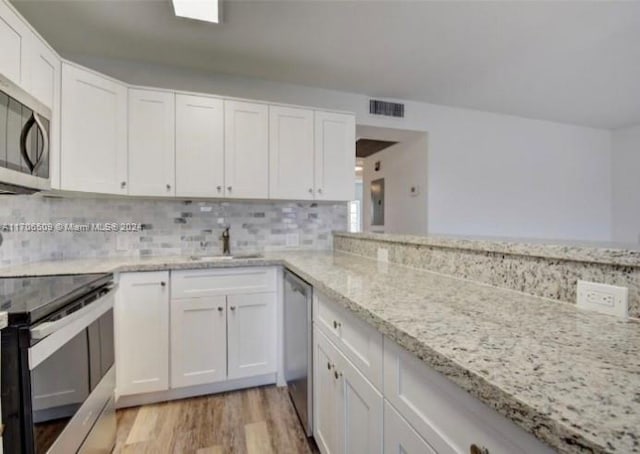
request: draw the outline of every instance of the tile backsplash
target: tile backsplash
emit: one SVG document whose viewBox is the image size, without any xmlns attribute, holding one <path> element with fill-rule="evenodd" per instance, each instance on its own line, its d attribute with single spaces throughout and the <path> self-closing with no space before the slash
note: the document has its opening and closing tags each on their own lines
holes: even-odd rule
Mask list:
<svg viewBox="0 0 640 454">
<path fill-rule="evenodd" d="M 231 226 L 231 252 L 255 252 L 288 248 L 311 249 L 332 249 L 332 230 L 345 230 L 347 226 L 347 203 L 279 202 L 246 202 L 190 201 L 111 198 L 66 198 L 31 195 L 27 196 L 0 196 L 0 223 L 48 223 L 81 226 L 93 223 L 139 223 L 144 228 L 139 232 L 99 232 L 95 231 L 31 232 L 3 231 L 0 247 L 0 267 L 45 260 L 93 257 L 191 255 L 212 255 L 221 253 L 220 235 L 225 226 Z"/>
</svg>

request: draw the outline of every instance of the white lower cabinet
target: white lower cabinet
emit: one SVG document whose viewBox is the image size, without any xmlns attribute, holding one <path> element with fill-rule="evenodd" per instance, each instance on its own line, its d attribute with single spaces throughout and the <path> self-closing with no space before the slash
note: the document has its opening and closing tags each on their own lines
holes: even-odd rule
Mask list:
<svg viewBox="0 0 640 454">
<path fill-rule="evenodd" d="M 229 366 L 228 377 L 232 379 L 272 373 L 276 371 L 276 293 L 254 293 L 250 294 L 227 295 L 227 302 L 228 313 L 227 320 L 227 337 L 229 358 L 228 362 Z"/>
<path fill-rule="evenodd" d="M 393 342 L 384 338 L 384 397 L 438 454 L 476 452 L 496 454 L 538 454 L 554 452 L 551 448 L 459 387 L 453 382 L 430 367 L 413 355 Z"/>
<path fill-rule="evenodd" d="M 169 385 L 169 271 L 149 272 L 128 273 L 120 275 L 118 295 L 115 308 L 115 330 L 117 341 L 117 393 L 122 396 L 167 390 Z"/>
<path fill-rule="evenodd" d="M 225 380 L 227 375 L 226 365 L 227 338 L 226 301 L 225 296 L 211 296 L 200 298 L 171 300 L 171 384 L 173 388 L 206 384 Z"/>
<path fill-rule="evenodd" d="M 438 454 L 429 445 L 409 424 L 385 399 L 384 410 L 384 454 Z"/>
<path fill-rule="evenodd" d="M 339 303 L 317 292 L 314 296 L 313 324 L 314 328 L 313 354 L 314 358 L 314 436 L 322 454 L 338 454 L 379 453 L 384 450 L 385 454 L 452 454 L 469 453 L 514 454 L 549 454 L 554 452 L 550 447 L 465 391 L 405 349 L 386 338 L 372 326 L 367 324 Z"/>
<path fill-rule="evenodd" d="M 243 386 L 254 381 L 264 384 L 274 382 L 277 370 L 277 315 L 276 268 L 238 268 L 234 269 L 220 269 L 122 273 L 119 278 L 119 291 L 116 305 L 117 367 L 119 396 L 134 396 L 133 401 L 145 393 L 161 393 L 145 396 L 147 402 L 206 392 Z M 220 384 L 217 388 L 192 388 L 197 386 Z M 269 291 L 249 291 L 249 289 L 261 289 Z M 129 405 L 133 399 L 125 399 Z"/>
<path fill-rule="evenodd" d="M 383 418 L 383 397 L 375 388 L 328 339 L 319 329 L 314 328 L 314 377 L 315 423 L 314 436 L 322 454 L 382 454 Z"/>
</svg>

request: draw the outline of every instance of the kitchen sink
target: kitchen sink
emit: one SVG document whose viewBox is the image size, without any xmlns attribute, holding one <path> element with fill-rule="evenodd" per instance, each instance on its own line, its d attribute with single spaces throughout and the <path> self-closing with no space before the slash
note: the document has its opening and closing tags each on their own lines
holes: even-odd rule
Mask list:
<svg viewBox="0 0 640 454">
<path fill-rule="evenodd" d="M 209 262 L 224 261 L 236 259 L 236 260 L 241 259 L 253 259 L 262 258 L 262 254 L 240 254 L 236 255 L 232 255 L 202 256 L 190 256 L 188 260 L 194 261 Z"/>
</svg>

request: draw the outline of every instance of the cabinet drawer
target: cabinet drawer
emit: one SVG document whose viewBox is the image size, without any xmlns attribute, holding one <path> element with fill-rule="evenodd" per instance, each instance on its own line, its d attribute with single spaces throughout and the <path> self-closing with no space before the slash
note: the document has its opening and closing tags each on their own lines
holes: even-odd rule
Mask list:
<svg viewBox="0 0 640 454">
<path fill-rule="evenodd" d="M 436 454 L 429 444 L 417 433 L 403 417 L 385 400 L 384 407 L 384 454 L 395 454 L 399 453 L 408 454 Z"/>
<path fill-rule="evenodd" d="M 345 308 L 321 294 L 314 293 L 314 322 L 338 347 L 341 351 L 360 371 L 374 386 L 381 390 L 383 374 L 382 363 L 383 354 L 382 347 L 382 334 Z"/>
<path fill-rule="evenodd" d="M 427 442 L 439 454 L 470 452 L 471 444 L 486 449 L 492 454 L 533 454 L 554 452 L 551 448 L 463 390 L 454 383 L 393 342 L 384 338 L 384 396 Z"/>
<path fill-rule="evenodd" d="M 272 292 L 276 292 L 276 268 L 251 268 L 212 269 L 172 271 L 171 276 L 171 284 L 172 298 L 193 298 L 220 295 Z"/>
</svg>

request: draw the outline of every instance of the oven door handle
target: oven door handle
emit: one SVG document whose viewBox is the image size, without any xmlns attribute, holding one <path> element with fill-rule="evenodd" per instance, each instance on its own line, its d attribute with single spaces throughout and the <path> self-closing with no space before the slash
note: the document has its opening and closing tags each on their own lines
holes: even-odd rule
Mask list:
<svg viewBox="0 0 640 454">
<path fill-rule="evenodd" d="M 32 339 L 41 339 L 40 341 L 28 349 L 29 363 L 30 370 L 32 370 L 45 360 L 66 343 L 100 317 L 114 306 L 115 294 L 116 287 L 114 286 L 110 290 L 88 305 L 59 320 L 52 322 L 45 322 L 31 328 L 31 335 Z"/>
</svg>

